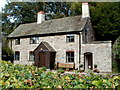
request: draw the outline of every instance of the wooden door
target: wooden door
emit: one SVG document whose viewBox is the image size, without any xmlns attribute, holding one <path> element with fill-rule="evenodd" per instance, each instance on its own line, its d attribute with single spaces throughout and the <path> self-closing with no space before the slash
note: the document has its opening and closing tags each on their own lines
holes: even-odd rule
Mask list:
<svg viewBox="0 0 120 90">
<path fill-rule="evenodd" d="M 40 67 L 45 66 L 45 53 L 44 52 L 40 52 L 39 55 L 39 61 Z"/>
</svg>

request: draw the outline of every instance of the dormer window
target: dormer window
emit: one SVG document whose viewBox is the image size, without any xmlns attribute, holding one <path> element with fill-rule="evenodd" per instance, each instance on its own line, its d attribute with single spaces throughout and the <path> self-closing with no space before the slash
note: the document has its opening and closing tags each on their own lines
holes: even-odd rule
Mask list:
<svg viewBox="0 0 120 90">
<path fill-rule="evenodd" d="M 20 43 L 20 39 L 15 39 L 15 45 L 19 45 Z"/>
<path fill-rule="evenodd" d="M 39 42 L 39 37 L 31 37 L 30 40 L 30 44 L 38 44 Z"/>
<path fill-rule="evenodd" d="M 69 34 L 67 35 L 66 36 L 66 42 L 74 42 L 74 34 Z"/>
</svg>

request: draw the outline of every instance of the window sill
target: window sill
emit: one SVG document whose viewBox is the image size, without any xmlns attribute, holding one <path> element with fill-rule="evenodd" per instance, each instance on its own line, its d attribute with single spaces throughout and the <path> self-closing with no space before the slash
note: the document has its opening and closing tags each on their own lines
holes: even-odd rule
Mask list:
<svg viewBox="0 0 120 90">
<path fill-rule="evenodd" d="M 33 60 L 29 60 L 27 61 L 34 62 L 34 60 Z"/>
<path fill-rule="evenodd" d="M 65 62 L 68 64 L 74 64 L 74 62 Z"/>
<path fill-rule="evenodd" d="M 75 41 L 73 42 L 65 42 L 68 43 L 75 43 Z"/>
<path fill-rule="evenodd" d="M 38 43 L 28 43 L 31 44 L 40 44 Z"/>
<path fill-rule="evenodd" d="M 14 44 L 17 45 L 21 45 L 19 44 Z"/>
</svg>

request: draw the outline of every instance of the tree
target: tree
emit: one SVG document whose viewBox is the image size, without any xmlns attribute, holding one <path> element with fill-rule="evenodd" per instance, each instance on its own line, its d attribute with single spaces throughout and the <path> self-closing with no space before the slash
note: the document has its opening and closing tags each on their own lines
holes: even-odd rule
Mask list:
<svg viewBox="0 0 120 90">
<path fill-rule="evenodd" d="M 117 68 L 120 73 L 120 35 L 115 42 L 113 46 L 113 59 L 115 63 L 116 61 Z"/>
<path fill-rule="evenodd" d="M 36 22 L 37 18 L 36 20 L 37 12 L 39 12 L 41 10 L 45 12 L 46 14 L 46 20 L 51 19 L 55 19 L 64 17 L 77 15 L 81 15 L 81 3 L 79 2 L 23 2 L 11 2 L 13 3 L 8 3 L 3 10 L 3 19 L 2 17 L 3 24 L 3 28 L 2 30 L 8 33 L 8 34 L 12 32 L 17 26 L 21 24 L 28 23 Z M 93 25 L 93 28 L 95 32 L 96 36 L 96 40 L 110 40 L 115 41 L 118 36 L 119 36 L 120 32 L 120 24 L 119 26 L 120 20 L 120 2 L 116 3 L 115 2 L 99 3 L 98 2 L 96 3 L 91 2 L 89 5 L 90 5 L 91 20 Z M 14 19 L 14 23 L 13 21 Z"/>
<path fill-rule="evenodd" d="M 10 61 L 13 62 L 14 58 L 14 52 L 12 50 L 8 45 L 8 40 L 7 42 L 6 36 L 2 38 L 2 60 Z"/>
<path fill-rule="evenodd" d="M 120 5 L 120 2 L 116 3 L 114 2 L 110 3 L 106 2 L 108 3 L 90 3 L 91 7 L 91 18 L 93 26 L 94 31 L 95 31 L 97 41 L 98 40 L 110 40 L 115 41 L 116 39 L 120 34 L 120 13 L 119 15 L 120 11 L 120 7 L 119 9 Z"/>
<path fill-rule="evenodd" d="M 25 3 L 21 2 L 11 2 L 13 3 L 8 3 L 3 10 L 2 19 L 3 23 L 2 27 L 2 31 L 7 33 L 10 34 L 15 28 L 21 24 L 29 23 L 37 21 L 36 20 L 36 16 L 38 11 L 43 10 L 43 3 L 41 2 L 35 2 L 37 3 L 33 2 L 34 3 L 24 2 Z"/>
</svg>

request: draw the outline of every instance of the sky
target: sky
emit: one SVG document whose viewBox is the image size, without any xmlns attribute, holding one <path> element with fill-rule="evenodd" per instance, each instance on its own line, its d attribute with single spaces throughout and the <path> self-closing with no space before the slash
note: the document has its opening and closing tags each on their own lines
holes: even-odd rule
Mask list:
<svg viewBox="0 0 120 90">
<path fill-rule="evenodd" d="M 7 3 L 6 0 L 0 0 L 1 1 L 0 4 L 0 13 L 2 10 L 2 6 L 3 8 L 6 3 Z"/>
</svg>

